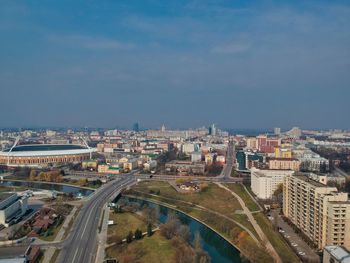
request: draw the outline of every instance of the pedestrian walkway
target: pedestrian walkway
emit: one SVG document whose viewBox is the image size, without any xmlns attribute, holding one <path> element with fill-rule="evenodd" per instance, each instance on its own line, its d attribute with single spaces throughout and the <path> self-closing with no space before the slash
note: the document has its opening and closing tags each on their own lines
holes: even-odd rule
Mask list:
<svg viewBox="0 0 350 263">
<path fill-rule="evenodd" d="M 62 226 L 56 236 L 53 242 L 57 242 L 61 241 L 66 231 L 68 231 L 69 224 L 75 214 L 77 210 L 77 208 L 75 205 L 72 210 L 68 216 L 66 218 Z M 49 263 L 55 252 L 56 248 L 52 247 L 49 248 L 45 250 L 43 262 L 41 263 Z"/>
<path fill-rule="evenodd" d="M 214 211 L 203 206 L 201 206 L 191 202 L 180 200 L 174 198 L 170 198 L 162 196 L 161 198 L 167 200 L 175 201 L 179 203 L 183 203 L 187 205 L 191 206 L 191 208 L 208 212 L 214 214 L 234 223 L 246 231 L 253 239 L 259 246 L 260 244 L 260 242 L 253 232 L 248 229 L 248 228 L 237 221 L 231 218 L 216 211 Z M 139 191 L 134 189 L 134 191 L 142 194 L 147 195 L 154 197 L 159 198 L 159 196 L 152 194 L 147 193 L 142 191 Z M 156 203 L 158 202 L 154 200 L 151 201 Z M 182 206 L 178 204 L 177 204 L 177 206 Z M 161 201 L 160 201 L 157 203 L 161 203 Z"/>
<path fill-rule="evenodd" d="M 98 245 L 95 262 L 98 263 L 103 261 L 105 257 L 105 251 L 107 240 L 107 235 L 109 216 L 109 212 L 110 208 L 106 205 L 105 204 L 104 211 L 103 215 L 104 214 L 103 218 L 101 218 L 102 222 L 101 226 L 101 230 L 99 234 L 98 235 Z"/>
<path fill-rule="evenodd" d="M 251 212 L 245 204 L 244 202 L 239 195 L 220 183 L 217 183 L 218 186 L 230 192 L 239 202 L 245 214 L 247 215 L 248 219 L 254 228 L 256 232 L 262 241 L 266 248 L 273 258 L 275 263 L 282 263 L 282 261 L 280 257 L 264 233 L 255 219 Z"/>
</svg>

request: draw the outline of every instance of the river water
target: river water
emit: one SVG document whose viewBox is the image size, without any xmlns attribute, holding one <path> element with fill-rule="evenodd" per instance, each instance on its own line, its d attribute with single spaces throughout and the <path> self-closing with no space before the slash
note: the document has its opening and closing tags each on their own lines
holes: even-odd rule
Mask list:
<svg viewBox="0 0 350 263">
<path fill-rule="evenodd" d="M 80 195 L 81 196 L 87 196 L 94 192 L 92 190 L 84 189 L 78 187 L 65 185 L 54 184 L 35 182 L 14 181 L 0 181 L 0 186 L 12 186 L 23 187 L 33 189 L 48 190 L 67 193 L 71 193 L 76 196 Z"/>
<path fill-rule="evenodd" d="M 199 234 L 201 238 L 201 242 L 203 249 L 208 253 L 211 258 L 211 263 L 236 263 L 249 262 L 246 260 L 242 260 L 240 254 L 239 250 L 238 250 L 218 234 L 209 228 L 194 219 L 190 217 L 185 214 L 160 205 L 150 202 L 144 200 L 127 197 L 122 196 L 117 202 L 123 202 L 136 203 L 142 207 L 147 206 L 159 209 L 159 216 L 158 220 L 162 223 L 165 223 L 167 220 L 169 212 L 175 212 L 176 216 L 183 224 L 188 226 L 190 230 L 191 234 L 191 240 L 193 241 L 196 233 L 200 233 Z"/>
<path fill-rule="evenodd" d="M 189 227 L 191 234 L 191 240 L 193 241 L 196 233 L 199 233 L 203 249 L 209 254 L 212 263 L 238 263 L 249 262 L 245 259 L 242 260 L 239 251 L 222 237 L 214 231 L 192 218 L 183 213 L 171 209 L 148 201 L 127 197 L 122 196 L 118 202 L 126 202 L 137 203 L 140 207 L 145 206 L 156 208 L 159 210 L 159 216 L 158 220 L 163 224 L 167 221 L 169 213 L 174 212 L 178 219 L 185 225 Z M 32 189 L 38 189 L 49 190 L 67 193 L 71 193 L 76 196 L 80 195 L 87 196 L 94 192 L 92 190 L 82 189 L 78 187 L 63 185 L 34 182 L 4 181 L 0 181 L 0 186 L 13 186 L 26 187 Z"/>
</svg>

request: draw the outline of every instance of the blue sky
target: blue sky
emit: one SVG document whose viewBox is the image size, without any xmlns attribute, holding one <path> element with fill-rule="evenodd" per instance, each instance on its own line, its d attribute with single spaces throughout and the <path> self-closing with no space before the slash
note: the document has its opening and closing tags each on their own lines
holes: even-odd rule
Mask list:
<svg viewBox="0 0 350 263">
<path fill-rule="evenodd" d="M 2 0 L 0 6 L 0 127 L 51 126 L 130 127 L 136 120 L 143 127 L 158 127 L 164 123 L 170 127 L 195 127 L 215 123 L 220 127 L 241 128 L 259 128 L 300 126 L 306 128 L 350 128 L 350 5 L 348 1 L 212 1 L 200 0 L 186 1 L 142 0 L 116 1 L 29 1 Z"/>
</svg>

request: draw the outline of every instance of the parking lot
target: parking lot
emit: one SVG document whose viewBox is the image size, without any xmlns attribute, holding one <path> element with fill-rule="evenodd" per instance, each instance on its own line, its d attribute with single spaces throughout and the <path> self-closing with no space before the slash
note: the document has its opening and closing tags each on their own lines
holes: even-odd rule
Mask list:
<svg viewBox="0 0 350 263">
<path fill-rule="evenodd" d="M 270 220 L 274 220 L 277 219 L 277 222 L 275 222 L 280 230 L 279 231 L 280 233 L 290 245 L 303 262 L 316 262 L 314 263 L 320 262 L 320 259 L 318 255 L 300 236 L 296 234 L 291 226 L 290 226 L 285 222 L 283 220 L 280 215 L 276 216 L 275 215 L 276 212 L 278 215 L 278 211 L 272 211 L 271 213 L 271 217 L 269 217 Z"/>
</svg>

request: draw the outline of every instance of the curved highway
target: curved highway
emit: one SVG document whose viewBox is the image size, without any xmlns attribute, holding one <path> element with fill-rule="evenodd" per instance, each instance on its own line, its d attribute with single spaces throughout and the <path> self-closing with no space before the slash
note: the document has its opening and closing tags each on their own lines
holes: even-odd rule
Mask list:
<svg viewBox="0 0 350 263">
<path fill-rule="evenodd" d="M 97 237 L 101 214 L 103 207 L 111 198 L 117 194 L 124 188 L 136 182 L 135 177 L 129 174 L 130 175 L 124 175 L 121 179 L 112 181 L 108 183 L 96 191 L 83 207 L 74 223 L 74 224 L 68 239 L 63 242 L 63 248 L 58 260 L 58 262 L 85 263 L 94 262 L 97 248 Z"/>
</svg>

